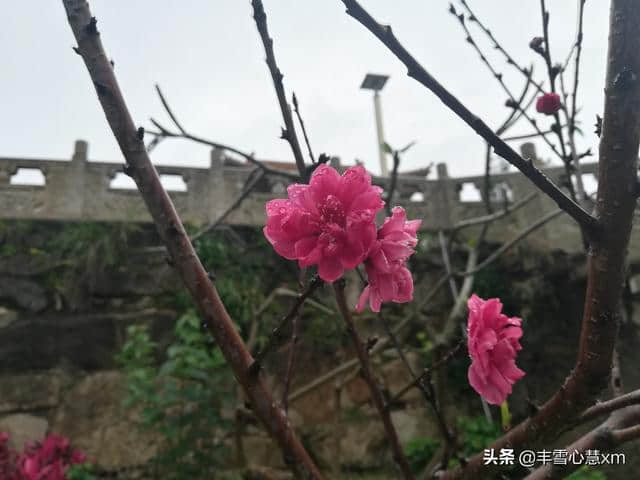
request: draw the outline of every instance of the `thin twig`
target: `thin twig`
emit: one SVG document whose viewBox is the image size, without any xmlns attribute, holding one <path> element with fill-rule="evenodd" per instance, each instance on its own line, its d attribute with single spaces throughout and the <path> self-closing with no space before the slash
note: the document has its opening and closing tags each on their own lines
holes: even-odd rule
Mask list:
<svg viewBox="0 0 640 480">
<path fill-rule="evenodd" d="M 398 172 L 400 161 L 400 151 L 393 151 L 393 166 L 391 174 L 389 181 L 389 187 L 387 196 L 385 204 L 385 209 L 388 216 L 392 216 L 392 211 L 393 199 L 395 192 L 397 184 Z"/>
<path fill-rule="evenodd" d="M 550 48 L 549 32 L 548 29 L 550 17 L 549 11 L 546 8 L 545 0 L 540 0 L 540 6 L 543 28 L 543 35 L 544 47 L 542 53 L 547 68 L 551 92 L 556 93 L 555 81 L 560 71 L 560 67 L 553 66 Z M 560 127 L 561 123 L 559 113 L 554 111 L 553 115 L 557 128 L 553 129 L 559 140 L 561 151 L 561 160 L 563 161 L 568 180 L 566 185 L 572 199 L 577 202 L 575 191 L 571 180 L 572 170 L 571 162 L 575 156 L 571 157 L 567 155 L 563 132 Z"/>
<path fill-rule="evenodd" d="M 265 174 L 263 170 L 256 168 L 249 176 L 242 191 L 219 217 L 213 222 L 207 225 L 191 236 L 190 237 L 192 242 L 209 232 L 215 229 L 226 220 L 229 215 L 242 204 L 242 203 L 249 195 L 260 181 L 264 178 Z"/>
<path fill-rule="evenodd" d="M 513 204 L 501 210 L 488 215 L 462 220 L 452 226 L 450 230 L 453 232 L 458 232 L 461 230 L 471 227 L 493 222 L 507 216 L 512 214 L 521 208 L 525 206 L 531 201 L 538 196 L 538 192 L 534 191 Z"/>
<path fill-rule="evenodd" d="M 418 387 L 419 382 L 426 374 L 427 370 L 432 373 L 445 364 L 457 353 L 464 344 L 464 340 L 461 340 L 448 352 L 440 359 L 431 365 L 419 376 L 413 376 L 412 380 L 402 387 L 388 400 L 387 405 L 390 406 L 396 403 L 409 391 L 413 388 Z"/>
<path fill-rule="evenodd" d="M 301 128 L 303 135 L 308 151 L 309 156 L 312 164 L 315 164 L 316 162 L 306 130 L 305 125 L 299 110 L 299 105 L 294 91 L 292 97 L 292 102 L 294 106 L 294 110 Z"/>
<path fill-rule="evenodd" d="M 175 114 L 170 108 L 168 103 L 159 86 L 156 84 L 156 89 L 160 97 L 162 103 L 167 113 L 170 117 L 179 131 L 178 133 L 169 130 L 153 118 L 149 120 L 159 131 L 157 132 L 147 129 L 146 133 L 155 136 L 154 140 L 161 138 L 181 138 L 236 154 L 260 168 L 267 173 L 272 175 L 285 177 L 295 181 L 300 181 L 300 176 L 281 170 L 275 169 L 268 167 L 262 162 L 256 159 L 254 155 L 248 153 L 231 146 L 204 138 L 190 133 L 184 129 L 181 123 L 179 123 Z"/>
<path fill-rule="evenodd" d="M 547 223 L 563 213 L 559 208 L 548 213 L 524 229 L 509 241 L 501 246 L 473 269 L 462 272 L 458 272 L 454 273 L 455 276 L 462 277 L 468 276 L 477 273 L 499 258 L 503 254 L 517 243 L 530 234 Z"/>
<path fill-rule="evenodd" d="M 389 412 L 386 408 L 383 396 L 370 368 L 369 359 L 369 355 L 355 328 L 344 292 L 345 282 L 341 279 L 334 283 L 334 290 L 338 306 L 346 326 L 347 332 L 351 338 L 355 350 L 360 363 L 362 376 L 369 388 L 371 398 L 377 409 L 384 426 L 387 440 L 392 451 L 394 461 L 396 462 L 406 480 L 411 480 L 415 478 L 401 446 Z"/>
<path fill-rule="evenodd" d="M 272 79 L 285 126 L 282 130 L 281 137 L 289 143 L 300 175 L 305 184 L 309 175 L 307 171 L 302 153 L 295 129 L 290 107 L 287 101 L 283 83 L 283 76 L 276 62 L 273 46 L 273 40 L 269 35 L 267 24 L 267 17 L 261 0 L 252 0 L 253 15 L 266 55 L 266 60 Z"/>
<path fill-rule="evenodd" d="M 254 357 L 254 361 L 250 368 L 251 372 L 256 373 L 259 371 L 262 363 L 267 354 L 279 343 L 283 335 L 283 331 L 298 314 L 307 298 L 323 283 L 319 276 L 315 275 L 311 280 L 305 290 L 299 294 L 294 304 L 288 314 L 284 316 L 277 326 L 273 329 L 264 346 Z"/>
<path fill-rule="evenodd" d="M 493 45 L 494 49 L 498 50 L 505 58 L 508 64 L 513 66 L 515 68 L 524 76 L 531 79 L 531 82 L 539 93 L 545 93 L 542 82 L 537 82 L 532 79 L 532 75 L 530 71 L 520 65 L 503 47 L 494 36 L 491 30 L 486 27 L 483 23 L 470 8 L 465 0 L 460 0 L 460 2 L 467 11 L 469 15 L 469 20 L 475 22 L 491 41 Z"/>
<path fill-rule="evenodd" d="M 479 56 L 482 62 L 487 68 L 500 85 L 509 98 L 510 106 L 520 112 L 522 116 L 529 122 L 536 132 L 556 155 L 562 160 L 564 160 L 562 155 L 551 142 L 543 131 L 538 126 L 536 120 L 529 116 L 526 111 L 516 99 L 511 90 L 504 81 L 502 73 L 497 72 L 472 36 L 472 35 L 466 24 L 464 14 L 456 15 L 455 10 L 449 10 L 458 21 L 465 34 L 467 43 L 469 43 Z"/>
<path fill-rule="evenodd" d="M 415 59 L 399 42 L 392 32 L 390 27 L 381 25 L 355 0 L 341 0 L 347 8 L 347 13 L 359 22 L 380 40 L 408 69 L 408 75 L 422 84 L 434 93 L 440 100 L 492 146 L 495 152 L 517 168 L 582 226 L 588 231 L 593 232 L 598 231 L 598 221 L 564 193 L 561 189 L 552 182 L 531 162 L 526 161 L 514 150 L 501 139 L 478 117 L 474 114 L 432 76 Z"/>
<path fill-rule="evenodd" d="M 553 132 L 553 129 L 538 131 L 526 134 L 516 135 L 506 137 L 502 137 L 504 141 L 513 141 L 524 140 L 538 137 L 547 135 Z M 565 125 L 563 128 L 567 126 Z"/>
<path fill-rule="evenodd" d="M 300 312 L 294 316 L 292 323 L 292 333 L 290 341 L 290 347 L 288 355 L 287 364 L 284 381 L 282 397 L 282 407 L 287 413 L 289 404 L 289 395 L 290 387 L 293 377 L 294 367 L 295 363 L 298 339 L 299 336 Z"/>
</svg>

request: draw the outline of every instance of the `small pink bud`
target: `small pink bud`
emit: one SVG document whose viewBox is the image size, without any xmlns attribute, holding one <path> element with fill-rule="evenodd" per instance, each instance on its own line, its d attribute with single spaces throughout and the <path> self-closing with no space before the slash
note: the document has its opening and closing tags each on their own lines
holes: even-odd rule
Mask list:
<svg viewBox="0 0 640 480">
<path fill-rule="evenodd" d="M 559 95 L 555 93 L 546 93 L 538 98 L 536 102 L 536 110 L 540 113 L 547 115 L 552 115 L 559 111 L 561 107 L 561 103 Z"/>
</svg>

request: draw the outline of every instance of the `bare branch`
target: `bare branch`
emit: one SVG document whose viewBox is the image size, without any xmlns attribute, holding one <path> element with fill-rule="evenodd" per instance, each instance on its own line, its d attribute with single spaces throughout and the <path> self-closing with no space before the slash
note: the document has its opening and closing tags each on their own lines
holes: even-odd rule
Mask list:
<svg viewBox="0 0 640 480">
<path fill-rule="evenodd" d="M 254 13 L 254 19 L 264 47 L 266 55 L 266 62 L 268 66 L 276 92 L 281 112 L 285 126 L 282 132 L 282 136 L 289 144 L 293 153 L 298 170 L 304 182 L 308 181 L 308 174 L 295 129 L 290 107 L 287 101 L 283 83 L 283 75 L 277 65 L 273 47 L 273 41 L 270 37 L 268 31 L 266 14 L 261 0 L 252 0 L 252 5 Z"/>
<path fill-rule="evenodd" d="M 160 132 L 154 132 L 148 129 L 147 133 L 155 136 L 154 140 L 166 138 L 181 138 L 236 154 L 260 168 L 266 173 L 276 176 L 284 177 L 296 181 L 300 180 L 300 176 L 284 171 L 275 169 L 268 167 L 254 157 L 254 155 L 250 154 L 231 146 L 200 137 L 185 131 L 181 124 L 177 123 L 177 118 L 170 108 L 166 99 L 162 93 L 160 87 L 156 84 L 156 89 L 167 112 L 176 125 L 180 125 L 180 133 L 173 132 L 163 126 L 152 117 L 150 121 Z"/>
<path fill-rule="evenodd" d="M 264 178 L 265 174 L 263 170 L 256 168 L 250 175 L 242 191 L 219 217 L 213 222 L 207 225 L 191 236 L 190 239 L 193 242 L 205 234 L 213 230 L 223 223 L 230 214 L 241 205 L 241 204 L 249 195 L 260 181 Z"/>
<path fill-rule="evenodd" d="M 146 151 L 141 130 L 136 128 L 129 112 L 96 28 L 96 19 L 92 16 L 86 0 L 63 0 L 69 23 L 78 44 L 77 51 L 82 57 L 95 87 L 106 117 L 126 161 L 127 168 L 136 183 L 170 255 L 174 265 L 198 307 L 203 319 L 250 401 L 253 410 L 277 443 L 295 471 L 303 478 L 318 479 L 322 476 L 292 428 L 284 412 L 278 408 L 263 379 L 259 376 L 250 374 L 249 367 L 253 361 L 225 308 L 215 288 L 198 258 L 179 218 L 170 198 L 164 189 Z"/>
<path fill-rule="evenodd" d="M 473 269 L 462 272 L 457 272 L 453 274 L 462 277 L 468 276 L 477 273 L 499 258 L 504 253 L 536 230 L 555 218 L 564 213 L 561 209 L 556 209 L 548 213 L 524 229 L 509 241 L 500 247 Z"/>
<path fill-rule="evenodd" d="M 299 328 L 300 312 L 294 316 L 292 323 L 292 333 L 290 341 L 290 348 L 287 361 L 287 366 L 284 379 L 284 384 L 282 396 L 282 406 L 285 411 L 288 411 L 288 400 L 291 382 L 292 382 L 294 368 L 296 357 L 297 345 L 299 333 Z"/>
<path fill-rule="evenodd" d="M 524 445 L 534 448 L 556 438 L 562 429 L 576 421 L 582 409 L 588 407 L 607 384 L 620 315 L 619 306 L 624 280 L 625 262 L 636 199 L 633 188 L 637 181 L 637 159 L 640 136 L 640 83 L 637 79 L 640 72 L 640 31 L 636 28 L 640 20 L 640 12 L 634 0 L 611 0 L 609 47 L 608 51 L 605 106 L 599 158 L 599 185 L 595 210 L 603 226 L 598 239 L 591 245 L 588 267 L 588 278 L 578 355 L 575 366 L 561 388 L 531 417 L 509 431 L 488 448 L 499 449 L 507 446 L 516 449 Z M 444 478 L 483 478 L 488 467 L 483 465 L 482 455 L 474 455 L 466 467 L 445 473 Z"/>
<path fill-rule="evenodd" d="M 509 98 L 508 102 L 510 106 L 520 112 L 521 116 L 525 118 L 531 125 L 539 136 L 560 159 L 564 161 L 565 157 L 560 153 L 547 137 L 545 133 L 538 126 L 536 120 L 529 116 L 524 108 L 522 107 L 521 102 L 518 102 L 509 88 L 504 81 L 502 73 L 497 72 L 486 56 L 477 44 L 468 28 L 463 15 L 456 15 L 454 10 L 449 10 L 458 21 L 465 34 L 467 43 L 469 43 L 479 56 L 482 62 L 488 69 L 500 85 Z M 552 129 L 547 132 L 553 132 Z"/>
<path fill-rule="evenodd" d="M 385 204 L 385 209 L 388 216 L 392 216 L 392 210 L 393 198 L 396 189 L 398 176 L 398 170 L 400 162 L 400 151 L 393 151 L 393 166 L 392 171 L 390 176 L 388 193 Z"/>
<path fill-rule="evenodd" d="M 517 168 L 573 218 L 586 230 L 593 233 L 598 230 L 598 221 L 578 204 L 568 197 L 536 167 L 532 163 L 525 160 L 514 150 L 501 139 L 478 117 L 474 114 L 424 69 L 406 49 L 401 45 L 392 32 L 390 27 L 381 25 L 355 0 L 342 0 L 347 8 L 347 13 L 363 25 L 381 41 L 408 69 L 408 75 L 422 84 L 434 93 L 440 100 L 492 146 L 495 152 Z"/>
<path fill-rule="evenodd" d="M 369 355 L 355 328 L 344 293 L 344 279 L 334 282 L 334 290 L 338 306 L 346 325 L 347 332 L 351 338 L 355 350 L 360 363 L 362 376 L 369 388 L 371 398 L 377 409 L 383 423 L 388 441 L 393 454 L 393 458 L 400 469 L 405 479 L 410 480 L 415 478 L 403 451 L 389 413 L 385 406 L 384 399 L 376 381 L 371 371 L 369 363 Z"/>
<path fill-rule="evenodd" d="M 175 116 L 167 102 L 158 84 L 156 84 L 155 87 L 158 95 L 165 110 L 173 122 L 176 127 L 184 137 L 187 133 Z"/>
<path fill-rule="evenodd" d="M 469 15 L 469 20 L 475 22 L 491 41 L 494 48 L 500 52 L 505 58 L 508 64 L 512 66 L 527 78 L 531 79 L 531 82 L 535 87 L 539 93 L 545 93 L 542 83 L 534 81 L 532 78 L 532 72 L 519 64 L 503 47 L 497 40 L 489 28 L 488 29 L 470 8 L 465 0 L 460 0 L 460 2 L 466 10 Z"/>
<path fill-rule="evenodd" d="M 468 219 L 460 221 L 454 225 L 451 229 L 454 233 L 464 229 L 471 227 L 494 222 L 502 218 L 512 214 L 521 208 L 525 206 L 531 201 L 538 196 L 538 192 L 532 192 L 513 204 L 501 210 L 488 215 Z"/>
<path fill-rule="evenodd" d="M 289 324 L 298 314 L 307 298 L 324 282 L 319 278 L 316 274 L 311 280 L 305 290 L 299 294 L 294 304 L 289 312 L 272 331 L 264 347 L 255 355 L 253 363 L 250 368 L 251 372 L 256 373 L 260 370 L 261 364 L 266 356 L 280 341 L 284 330 Z"/>
<path fill-rule="evenodd" d="M 584 411 L 580 416 L 578 420 L 582 423 L 590 421 L 596 418 L 614 411 L 631 405 L 640 404 L 640 389 L 629 393 L 621 395 L 612 399 L 598 403 Z"/>
<path fill-rule="evenodd" d="M 303 135 L 308 151 L 309 156 L 312 164 L 316 163 L 312 150 L 308 136 L 306 130 L 305 125 L 299 110 L 299 106 L 295 92 L 292 95 L 292 102 L 294 106 L 294 110 L 301 128 Z"/>
</svg>

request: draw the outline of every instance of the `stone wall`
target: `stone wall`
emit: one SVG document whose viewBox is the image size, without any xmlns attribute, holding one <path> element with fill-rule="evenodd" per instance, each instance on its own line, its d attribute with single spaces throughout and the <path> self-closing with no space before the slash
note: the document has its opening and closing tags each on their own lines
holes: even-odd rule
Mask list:
<svg viewBox="0 0 640 480">
<path fill-rule="evenodd" d="M 149 222 L 150 218 L 136 189 L 112 188 L 112 179 L 122 172 L 122 164 L 88 161 L 88 143 L 78 140 L 71 161 L 10 158 L 0 158 L 0 218 Z M 449 178 L 445 164 L 438 164 L 436 180 L 401 174 L 393 203 L 404 205 L 411 217 L 423 219 L 430 230 L 449 228 L 458 221 L 484 214 L 484 176 Z M 185 183 L 186 191 L 169 191 L 182 220 L 195 225 L 206 224 L 215 220 L 241 192 L 254 166 L 224 157 L 224 152 L 213 149 L 207 168 L 155 166 L 161 176 L 172 176 Z M 264 205 L 267 200 L 283 196 L 287 179 L 269 176 L 257 185 L 255 190 L 227 219 L 229 224 L 260 226 L 265 222 Z M 540 194 L 523 208 L 503 219 L 490 231 L 489 239 L 501 243 L 521 229 L 557 207 L 545 195 Z M 518 172 L 492 174 L 493 189 L 488 193 L 495 210 L 512 205 L 536 191 L 527 178 Z M 537 231 L 533 237 L 541 247 L 559 248 L 569 252 L 581 251 L 580 233 L 572 220 L 564 214 Z M 39 170 L 45 178 L 45 185 L 18 185 L 11 182 L 18 169 Z M 558 185 L 566 184 L 567 178 L 563 167 L 544 168 L 545 174 Z M 583 174 L 595 178 L 598 163 L 583 163 L 581 167 Z M 640 256 L 640 237 L 635 232 L 630 247 L 632 257 Z M 388 179 L 374 176 L 373 182 L 387 189 Z M 461 192 L 475 192 L 476 197 L 468 201 L 461 200 Z M 523 144 L 523 154 L 535 155 L 530 144 Z M 339 159 L 333 163 L 339 167 Z"/>
</svg>

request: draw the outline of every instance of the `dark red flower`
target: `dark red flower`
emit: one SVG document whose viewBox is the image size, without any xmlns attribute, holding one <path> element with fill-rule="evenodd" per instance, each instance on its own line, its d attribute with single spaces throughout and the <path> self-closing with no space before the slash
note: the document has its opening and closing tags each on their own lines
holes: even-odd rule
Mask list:
<svg viewBox="0 0 640 480">
<path fill-rule="evenodd" d="M 555 93 L 546 93 L 538 98 L 536 102 L 536 110 L 540 113 L 547 115 L 552 115 L 559 111 L 561 107 L 561 103 L 559 95 Z"/>
</svg>

